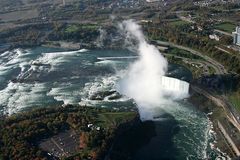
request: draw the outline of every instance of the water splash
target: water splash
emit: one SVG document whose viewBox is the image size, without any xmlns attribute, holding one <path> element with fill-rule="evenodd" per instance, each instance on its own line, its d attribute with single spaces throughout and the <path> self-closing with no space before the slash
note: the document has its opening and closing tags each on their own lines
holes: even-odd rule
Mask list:
<svg viewBox="0 0 240 160">
<path fill-rule="evenodd" d="M 155 46 L 148 43 L 145 38 L 140 26 L 133 20 L 126 20 L 119 24 L 119 27 L 125 37 L 125 41 L 130 48 L 139 54 L 139 59 L 132 64 L 127 72 L 125 76 L 119 83 L 118 89 L 120 93 L 134 99 L 138 105 L 139 112 L 142 120 L 153 119 L 154 108 L 157 106 L 164 106 L 161 104 L 168 104 L 169 99 L 165 97 L 170 97 L 173 99 L 177 99 L 186 97 L 187 95 L 185 92 L 183 93 L 180 89 L 171 91 L 172 86 L 165 87 L 165 83 L 166 84 L 165 80 L 170 80 L 170 78 L 163 78 L 167 71 L 168 63 L 167 61 Z M 180 86 L 183 84 L 178 80 L 173 81 Z M 187 90 L 189 85 L 184 83 L 183 87 L 186 86 Z"/>
</svg>

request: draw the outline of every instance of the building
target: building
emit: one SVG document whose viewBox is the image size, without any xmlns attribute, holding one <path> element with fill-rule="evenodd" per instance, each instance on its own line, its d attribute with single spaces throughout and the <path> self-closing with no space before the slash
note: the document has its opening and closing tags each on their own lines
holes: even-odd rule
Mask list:
<svg viewBox="0 0 240 160">
<path fill-rule="evenodd" d="M 151 3 L 152 2 L 156 2 L 161 0 L 146 0 L 146 1 Z"/>
<path fill-rule="evenodd" d="M 220 37 L 218 35 L 214 34 L 210 35 L 209 34 L 209 38 L 213 40 L 219 41 L 220 39 Z"/>
<path fill-rule="evenodd" d="M 240 46 L 240 27 L 238 27 L 240 26 L 236 27 L 236 31 L 232 33 L 233 35 L 233 43 L 236 45 Z"/>
</svg>

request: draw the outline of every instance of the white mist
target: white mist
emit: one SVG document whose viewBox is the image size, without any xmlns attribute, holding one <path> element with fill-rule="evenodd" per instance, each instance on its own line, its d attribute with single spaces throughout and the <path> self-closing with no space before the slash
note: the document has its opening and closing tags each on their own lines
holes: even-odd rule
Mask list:
<svg viewBox="0 0 240 160">
<path fill-rule="evenodd" d="M 142 119 L 148 119 L 149 117 L 145 114 L 148 110 L 157 105 L 161 104 L 162 94 L 161 77 L 166 73 L 168 64 L 167 61 L 161 54 L 156 47 L 147 43 L 139 25 L 132 20 L 126 20 L 119 25 L 121 30 L 126 34 L 126 39 L 137 40 L 137 48 L 136 52 L 139 54 L 140 58 L 134 63 L 130 67 L 127 73 L 124 78 L 120 81 L 119 86 L 119 92 L 135 100 L 138 106 L 139 111 Z"/>
</svg>

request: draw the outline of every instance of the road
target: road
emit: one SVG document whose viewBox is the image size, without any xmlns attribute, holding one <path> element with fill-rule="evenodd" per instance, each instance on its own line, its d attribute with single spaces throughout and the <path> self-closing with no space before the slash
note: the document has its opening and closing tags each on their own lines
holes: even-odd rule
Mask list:
<svg viewBox="0 0 240 160">
<path fill-rule="evenodd" d="M 207 75 L 211 74 L 210 73 L 210 71 L 208 67 L 213 67 L 211 64 L 205 61 L 193 59 L 188 58 L 179 56 L 172 54 L 170 54 L 162 53 L 166 56 L 170 56 L 170 55 L 175 57 L 176 58 L 182 59 L 183 62 L 187 64 L 193 65 L 197 65 L 200 67 L 198 68 L 203 68 L 203 73 Z"/>
<path fill-rule="evenodd" d="M 216 74 L 221 75 L 226 74 L 228 73 L 226 69 L 225 69 L 223 65 L 211 58 L 207 56 L 202 53 L 191 48 L 175 44 L 170 42 L 160 41 L 159 40 L 154 42 L 158 43 L 156 44 L 170 46 L 178 48 L 184 50 L 191 52 L 191 53 L 199 56 L 206 60 L 215 70 L 216 72 Z"/>
<path fill-rule="evenodd" d="M 217 95 L 213 94 L 210 92 L 191 84 L 191 89 L 196 92 L 204 96 L 209 99 L 218 106 L 223 108 L 226 114 L 226 117 L 227 119 L 238 131 L 240 134 L 240 123 L 238 118 L 236 114 L 232 109 L 231 103 L 230 105 L 227 101 L 225 101 L 224 97 L 220 96 L 215 96 Z M 236 139 L 230 137 L 228 133 L 231 130 L 226 130 L 220 122 L 218 120 L 218 126 L 221 131 L 229 144 L 237 156 L 240 156 L 240 152 L 237 145 L 236 147 L 235 141 Z"/>
<path fill-rule="evenodd" d="M 203 95 L 214 102 L 216 105 L 221 107 L 226 111 L 227 115 L 227 117 L 229 120 L 239 131 L 240 133 L 240 120 L 238 118 L 238 114 L 234 111 L 231 109 L 233 108 L 230 103 L 225 100 L 224 97 L 220 96 L 216 96 L 213 94 L 194 85 L 191 85 L 191 88 L 196 92 Z"/>
<path fill-rule="evenodd" d="M 227 36 L 231 36 L 232 38 L 232 34 L 227 32 L 216 29 L 214 29 L 214 32 L 217 32 L 223 34 Z"/>
<path fill-rule="evenodd" d="M 218 121 L 218 126 L 221 131 L 228 142 L 237 156 L 240 156 L 240 152 L 238 148 L 235 144 L 233 140 L 231 138 L 227 132 L 224 128 L 222 124 Z"/>
<path fill-rule="evenodd" d="M 216 46 L 215 47 L 215 48 L 226 53 L 230 54 L 230 55 L 232 54 L 228 51 L 220 47 Z"/>
</svg>

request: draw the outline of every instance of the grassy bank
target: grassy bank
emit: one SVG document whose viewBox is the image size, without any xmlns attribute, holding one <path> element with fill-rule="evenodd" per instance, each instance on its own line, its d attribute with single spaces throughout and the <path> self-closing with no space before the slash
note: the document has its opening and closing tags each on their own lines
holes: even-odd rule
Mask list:
<svg viewBox="0 0 240 160">
<path fill-rule="evenodd" d="M 235 92 L 233 93 L 228 96 L 229 100 L 239 113 L 240 113 L 240 93 Z"/>
<path fill-rule="evenodd" d="M 215 28 L 226 32 L 231 33 L 233 32 L 236 26 L 236 25 L 233 24 L 229 22 L 225 22 L 215 25 Z"/>
</svg>

